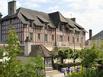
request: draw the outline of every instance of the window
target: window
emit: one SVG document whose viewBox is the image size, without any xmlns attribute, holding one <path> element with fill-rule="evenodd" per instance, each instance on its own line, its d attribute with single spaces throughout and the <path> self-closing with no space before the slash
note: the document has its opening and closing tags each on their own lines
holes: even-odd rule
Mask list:
<svg viewBox="0 0 103 77">
<path fill-rule="evenodd" d="M 63 36 L 61 34 L 60 36 L 60 40 L 62 43 L 63 39 Z"/>
<path fill-rule="evenodd" d="M 60 31 L 63 31 L 62 25 L 60 25 Z"/>
<path fill-rule="evenodd" d="M 68 37 L 68 41 L 70 41 L 69 35 Z"/>
<path fill-rule="evenodd" d="M 40 33 L 38 33 L 38 38 L 40 41 Z"/>
<path fill-rule="evenodd" d="M 54 40 L 54 35 L 52 35 L 52 40 Z"/>
<path fill-rule="evenodd" d="M 48 41 L 48 36 L 49 35 L 45 34 L 44 39 L 46 41 Z"/>
<path fill-rule="evenodd" d="M 31 20 L 30 22 L 30 26 L 31 28 L 33 24 Z"/>
<path fill-rule="evenodd" d="M 83 37 L 81 37 L 81 41 L 83 42 Z"/>
<path fill-rule="evenodd" d="M 48 25 L 45 25 L 45 29 L 48 29 Z"/>
<path fill-rule="evenodd" d="M 30 32 L 30 40 L 33 40 L 33 33 Z"/>
<path fill-rule="evenodd" d="M 73 43 L 75 43 L 75 38 L 73 36 L 72 41 L 73 39 Z"/>
<path fill-rule="evenodd" d="M 79 38 L 77 38 L 77 42 L 79 42 Z"/>
</svg>

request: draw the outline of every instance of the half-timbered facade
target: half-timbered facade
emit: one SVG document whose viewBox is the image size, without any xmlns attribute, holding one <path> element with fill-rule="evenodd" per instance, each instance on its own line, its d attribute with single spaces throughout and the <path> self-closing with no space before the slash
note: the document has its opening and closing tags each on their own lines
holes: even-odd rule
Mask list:
<svg viewBox="0 0 103 77">
<path fill-rule="evenodd" d="M 61 47 L 65 47 L 76 48 L 83 48 L 85 44 L 85 29 L 83 27 L 76 23 L 76 22 L 75 18 L 67 18 L 65 17 L 59 12 L 58 11 L 53 13 L 46 13 L 37 11 L 24 8 L 20 8 L 16 10 L 16 1 L 12 1 L 8 3 L 8 15 L 2 18 L 1 19 L 0 34 L 0 38 L 1 42 L 5 43 L 7 39 L 8 32 L 9 26 L 14 26 L 18 36 L 21 44 L 24 45 L 25 41 L 25 40 L 28 36 L 29 38 L 34 45 L 43 45 L 49 49 L 51 50 L 52 48 L 56 46 Z"/>
</svg>

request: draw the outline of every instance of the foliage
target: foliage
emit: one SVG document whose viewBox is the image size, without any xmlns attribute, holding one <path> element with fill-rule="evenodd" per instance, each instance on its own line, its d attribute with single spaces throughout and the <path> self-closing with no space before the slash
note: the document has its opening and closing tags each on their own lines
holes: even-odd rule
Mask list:
<svg viewBox="0 0 103 77">
<path fill-rule="evenodd" d="M 17 36 L 15 31 L 13 27 L 10 27 L 8 34 L 8 38 L 7 43 L 8 45 L 3 48 L 0 49 L 0 59 L 4 60 L 1 62 L 0 63 L 0 77 L 42 77 L 45 75 L 38 73 L 42 71 L 44 67 L 43 63 L 44 63 L 41 57 L 39 56 L 35 57 L 35 58 L 30 60 L 28 63 L 29 64 L 23 64 L 21 61 L 17 60 L 17 56 L 18 56 L 21 50 L 20 48 L 20 44 Z"/>
<path fill-rule="evenodd" d="M 27 63 L 22 65 L 21 69 L 19 71 L 19 77 L 44 77 L 44 74 L 43 67 L 44 69 L 43 60 L 41 56 L 36 56 L 38 57 L 30 58 L 27 62 Z"/>
<path fill-rule="evenodd" d="M 62 65 L 63 64 L 63 60 L 68 58 L 69 54 L 68 56 L 69 52 L 68 50 L 61 51 L 63 50 L 59 50 L 58 55 L 58 56 L 61 60 Z"/>
<path fill-rule="evenodd" d="M 91 69 L 86 70 L 88 69 L 83 69 L 82 71 L 78 72 L 74 72 L 70 74 L 69 73 L 69 77 L 97 77 L 96 72 L 96 70 L 92 68 L 93 69 L 89 68 Z"/>
<path fill-rule="evenodd" d="M 83 49 L 81 55 L 82 62 L 81 62 L 84 67 L 93 67 L 91 66 L 95 63 L 95 59 L 96 60 L 98 56 L 97 55 L 97 50 L 94 48 L 90 48 L 92 49 Z"/>
<path fill-rule="evenodd" d="M 4 69 L 1 71 L 1 76 L 4 77 L 14 77 L 15 76 L 16 77 L 17 70 L 19 63 L 18 59 L 17 61 L 16 58 L 16 57 L 20 51 L 20 48 L 19 43 L 20 45 L 18 38 L 14 29 L 13 28 L 12 26 L 9 30 L 8 35 L 7 45 L 8 44 L 6 47 L 2 48 L 1 53 L 3 54 L 1 55 L 3 62 L 1 64 L 1 68 L 0 69 Z"/>
<path fill-rule="evenodd" d="M 62 64 L 63 62 L 63 60 L 66 59 L 71 59 L 71 57 L 74 61 L 73 61 L 75 64 L 75 60 L 78 58 L 79 58 L 79 51 L 75 50 L 68 48 L 70 49 L 58 49 L 58 58 L 60 58 Z"/>
</svg>

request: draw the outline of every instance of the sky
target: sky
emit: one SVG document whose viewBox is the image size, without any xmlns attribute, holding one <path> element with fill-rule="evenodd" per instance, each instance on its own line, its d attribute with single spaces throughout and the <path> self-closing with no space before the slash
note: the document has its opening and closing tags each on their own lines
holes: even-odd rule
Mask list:
<svg viewBox="0 0 103 77">
<path fill-rule="evenodd" d="M 88 32 L 89 29 L 92 29 L 93 31 L 93 35 L 94 35 L 101 31 L 102 29 L 103 31 L 103 0 L 16 0 L 17 2 L 17 8 L 22 7 L 31 9 L 45 12 L 49 13 L 51 12 L 60 11 L 65 17 L 69 18 L 74 17 L 76 18 L 76 22 L 85 28 L 87 31 Z M 0 11 L 3 15 L 3 16 L 7 15 L 8 8 L 7 5 L 8 2 L 12 0 L 0 0 Z M 88 33 L 87 33 L 86 38 L 87 40 L 88 38 Z"/>
</svg>

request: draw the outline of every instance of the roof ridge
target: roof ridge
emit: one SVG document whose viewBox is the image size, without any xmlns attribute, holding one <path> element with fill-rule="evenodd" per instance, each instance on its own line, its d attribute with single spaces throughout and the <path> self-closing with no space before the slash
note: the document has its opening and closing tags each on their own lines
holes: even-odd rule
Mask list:
<svg viewBox="0 0 103 77">
<path fill-rule="evenodd" d="M 27 8 L 23 7 L 21 7 L 17 9 L 22 9 L 29 10 L 35 12 L 44 13 L 45 14 L 49 14 L 41 11 L 40 11 Z"/>
<path fill-rule="evenodd" d="M 96 34 L 93 36 L 92 37 L 92 38 L 98 35 L 99 33 L 100 35 L 103 31 L 102 29 L 101 31 L 100 31 Z"/>
</svg>

